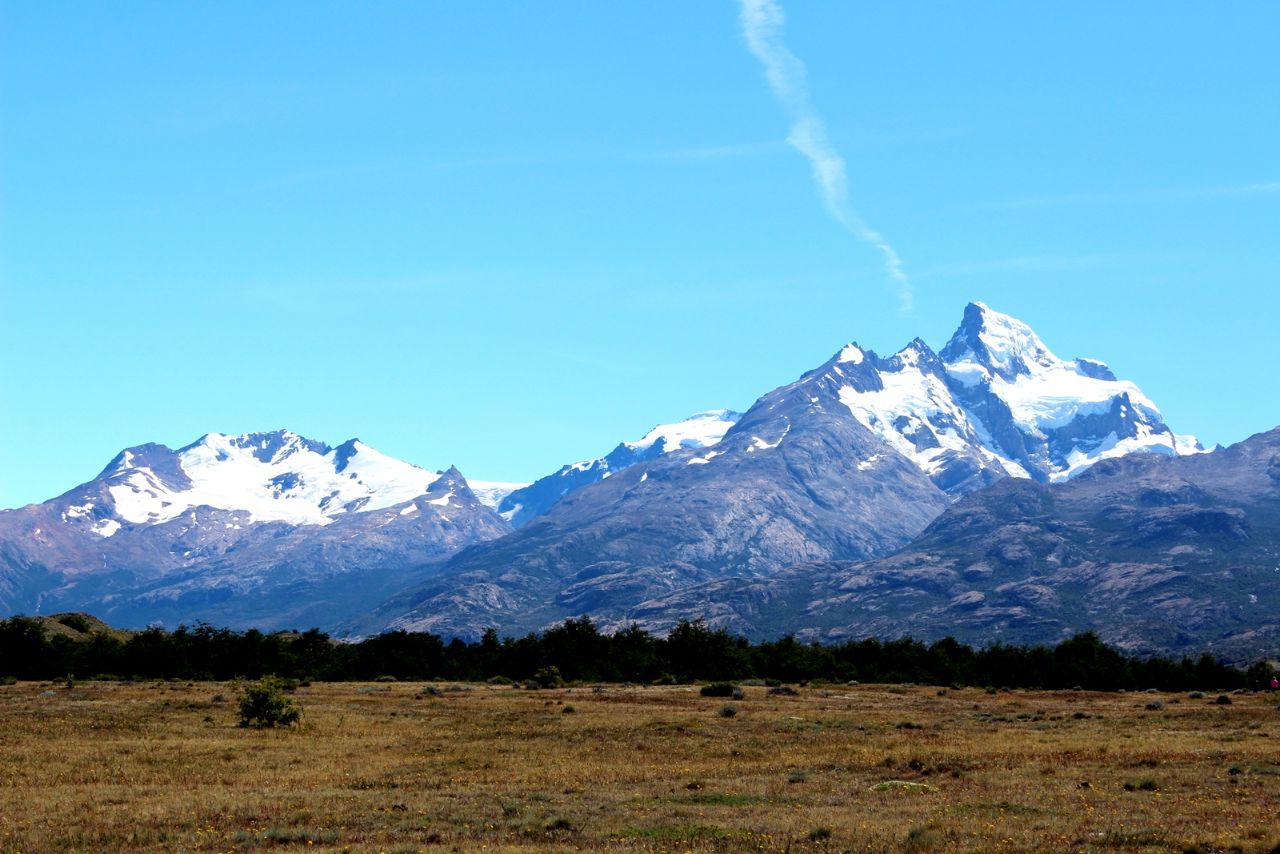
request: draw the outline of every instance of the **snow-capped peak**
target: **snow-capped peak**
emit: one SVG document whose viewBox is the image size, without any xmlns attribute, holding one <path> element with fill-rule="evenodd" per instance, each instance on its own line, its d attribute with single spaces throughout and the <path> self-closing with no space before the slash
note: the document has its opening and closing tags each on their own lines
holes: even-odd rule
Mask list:
<svg viewBox="0 0 1280 854">
<path fill-rule="evenodd" d="M 683 421 L 655 426 L 638 441 L 623 444 L 636 451 L 648 449 L 661 439 L 664 453 L 685 448 L 697 449 L 711 446 L 719 442 L 727 431 L 739 419 L 740 414 L 724 409 L 714 409 L 696 413 Z"/>
<path fill-rule="evenodd" d="M 1028 325 L 1008 315 L 994 311 L 981 302 L 974 302 L 966 305 L 962 323 L 940 354 L 947 363 L 964 364 L 967 370 L 988 375 L 996 375 L 1011 381 L 1018 375 L 1032 373 L 1041 368 L 1052 368 L 1063 363 L 1045 345 Z"/>
<path fill-rule="evenodd" d="M 842 348 L 837 357 L 836 361 L 839 363 L 847 363 L 858 364 L 862 362 L 865 354 L 860 347 L 853 343 L 849 343 Z"/>
<path fill-rule="evenodd" d="M 619 443 L 607 456 L 567 465 L 527 486 L 513 491 L 503 497 L 498 507 L 500 515 L 518 526 L 544 513 L 562 497 L 583 487 L 607 478 L 628 467 L 681 449 L 700 449 L 715 446 L 741 417 L 740 413 L 724 409 L 713 409 L 697 413 L 682 421 L 655 426 L 637 441 Z"/>
<path fill-rule="evenodd" d="M 167 521 L 197 506 L 246 512 L 253 521 L 282 521 L 297 525 L 324 525 L 342 513 L 381 509 L 408 501 L 424 494 L 439 475 L 385 455 L 353 438 L 335 449 L 286 430 L 238 435 L 211 433 L 175 452 L 154 444 L 124 451 L 104 473 L 117 517 L 133 524 L 151 524 Z"/>
<path fill-rule="evenodd" d="M 839 381 L 838 397 L 854 417 L 919 466 L 944 489 L 966 490 L 987 480 L 986 470 L 1049 481 L 1067 479 L 1100 459 L 1137 451 L 1182 454 L 1202 451 L 1194 436 L 1177 436 L 1164 425 L 1158 408 L 1134 383 L 1118 379 L 1106 364 L 1092 359 L 1061 360 L 1027 324 L 978 302 L 967 304 L 961 325 L 938 355 L 918 338 L 887 360 L 867 350 L 858 375 L 838 369 L 848 347 L 834 360 Z"/>
</svg>

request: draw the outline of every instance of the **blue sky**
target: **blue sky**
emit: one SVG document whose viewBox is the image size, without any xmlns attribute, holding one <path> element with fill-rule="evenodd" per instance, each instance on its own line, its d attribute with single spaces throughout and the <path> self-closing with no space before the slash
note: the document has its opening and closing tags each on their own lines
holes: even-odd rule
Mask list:
<svg viewBox="0 0 1280 854">
<path fill-rule="evenodd" d="M 334 444 L 352 436 L 430 469 L 454 464 L 474 479 L 528 479 L 706 407 L 742 408 L 854 340 L 887 354 L 917 335 L 940 347 L 972 299 L 1027 320 L 1059 355 L 1100 357 L 1157 401 L 1173 429 L 1225 444 L 1280 423 L 1274 353 L 1280 305 L 1280 4 L 786 3 L 785 46 L 805 65 L 808 105 L 846 169 L 849 206 L 899 254 L 915 306 L 905 313 L 881 252 L 833 219 L 803 155 L 786 143 L 793 115 L 770 89 L 732 3 L 2 3 L 0 17 L 0 507 L 46 499 L 94 475 L 120 448 L 150 440 L 180 446 L 206 433 L 288 428 Z"/>
</svg>

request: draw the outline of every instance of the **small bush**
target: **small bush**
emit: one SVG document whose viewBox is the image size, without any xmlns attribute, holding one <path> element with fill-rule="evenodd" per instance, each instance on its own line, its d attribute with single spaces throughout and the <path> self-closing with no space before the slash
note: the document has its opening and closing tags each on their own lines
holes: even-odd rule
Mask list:
<svg viewBox="0 0 1280 854">
<path fill-rule="evenodd" d="M 565 705 L 562 710 L 562 714 L 574 714 L 577 710 L 571 705 Z"/>
<path fill-rule="evenodd" d="M 934 850 L 942 844 L 940 838 L 926 827 L 917 826 L 910 829 L 903 843 L 903 850 L 907 852 L 918 852 Z"/>
<path fill-rule="evenodd" d="M 823 842 L 829 840 L 832 835 L 832 831 L 826 827 L 819 827 L 810 831 L 807 838 L 812 842 Z"/>
<path fill-rule="evenodd" d="M 1213 702 L 1214 704 L 1219 705 L 1228 705 L 1233 703 L 1232 699 L 1226 694 L 1220 694 Z"/>
<path fill-rule="evenodd" d="M 700 690 L 701 696 L 708 697 L 732 697 L 735 690 L 740 690 L 737 686 L 732 683 L 726 682 L 713 682 L 703 686 Z"/>
<path fill-rule="evenodd" d="M 533 678 L 541 688 L 556 688 L 563 687 L 565 683 L 558 666 L 553 665 L 539 669 L 535 672 Z"/>
<path fill-rule="evenodd" d="M 793 688 L 786 686 L 777 686 L 769 689 L 768 694 L 770 696 L 797 696 L 798 692 Z"/>
<path fill-rule="evenodd" d="M 393 683 L 398 682 L 397 676 L 389 675 L 381 675 L 376 678 L 375 681 L 381 683 Z"/>
<path fill-rule="evenodd" d="M 1136 783 L 1132 782 L 1126 782 L 1123 787 L 1126 792 L 1141 791 L 1153 792 L 1158 790 L 1158 785 L 1155 780 L 1148 778 Z"/>
<path fill-rule="evenodd" d="M 90 632 L 92 627 L 88 619 L 83 614 L 66 614 L 57 618 L 57 622 L 80 633 L 86 633 Z"/>
<path fill-rule="evenodd" d="M 721 717 L 730 718 L 736 716 L 737 712 L 737 708 L 732 705 L 724 705 L 721 709 L 719 713 Z"/>
<path fill-rule="evenodd" d="M 266 676 L 258 682 L 245 687 L 239 698 L 239 723 L 240 727 L 268 728 L 293 726 L 300 722 L 301 708 L 285 696 L 280 680 L 273 676 Z"/>
</svg>

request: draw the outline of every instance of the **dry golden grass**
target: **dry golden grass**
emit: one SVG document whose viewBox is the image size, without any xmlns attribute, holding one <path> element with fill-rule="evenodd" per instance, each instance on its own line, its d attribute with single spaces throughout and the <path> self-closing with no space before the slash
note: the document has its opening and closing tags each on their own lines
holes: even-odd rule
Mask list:
<svg viewBox="0 0 1280 854">
<path fill-rule="evenodd" d="M 277 846 L 336 851 L 640 849 L 649 851 L 962 850 L 1270 850 L 1280 839 L 1280 715 L 1271 696 L 1242 694 L 1223 707 L 1174 695 L 1017 692 L 864 686 L 807 687 L 797 697 L 769 697 L 763 687 L 749 687 L 733 718 L 720 715 L 726 700 L 699 697 L 696 688 L 660 687 L 522 691 L 477 685 L 432 696 L 419 685 L 325 684 L 298 690 L 306 725 L 296 731 L 252 731 L 236 727 L 235 687 L 225 684 L 83 684 L 73 688 L 27 683 L 0 687 L 0 851 L 238 851 Z"/>
</svg>

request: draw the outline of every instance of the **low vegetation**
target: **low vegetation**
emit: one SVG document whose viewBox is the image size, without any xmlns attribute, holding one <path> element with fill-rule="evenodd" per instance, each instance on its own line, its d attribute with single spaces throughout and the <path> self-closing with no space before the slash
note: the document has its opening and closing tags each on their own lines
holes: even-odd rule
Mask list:
<svg viewBox="0 0 1280 854">
<path fill-rule="evenodd" d="M 118 632 L 82 615 L 60 615 L 53 618 L 12 618 L 0 622 L 0 675 L 23 679 L 90 678 L 101 675 L 140 679 L 173 678 L 192 680 L 256 679 L 271 674 L 298 680 L 375 680 L 389 684 L 404 680 L 515 681 L 533 688 L 552 689 L 577 682 L 676 684 L 715 679 L 730 698 L 734 687 L 760 681 L 774 685 L 815 680 L 1027 688 L 1113 690 L 1220 691 L 1267 686 L 1274 672 L 1270 664 L 1260 661 L 1245 672 L 1207 655 L 1177 660 L 1131 656 L 1103 644 L 1095 634 L 1080 634 L 1051 648 L 996 645 L 977 650 L 948 638 L 928 645 L 908 639 L 883 642 L 871 639 L 828 645 L 806 644 L 789 637 L 766 643 L 753 643 L 695 622 L 682 622 L 663 638 L 633 627 L 611 635 L 601 634 L 588 618 L 572 620 L 539 634 L 502 639 L 492 630 L 473 644 L 426 634 L 391 632 L 352 643 L 339 643 L 317 630 L 268 634 L 253 630 L 238 632 L 201 625 L 169 631 Z"/>
<path fill-rule="evenodd" d="M 241 727 L 267 728 L 295 726 L 301 719 L 301 709 L 297 704 L 285 696 L 286 687 L 296 691 L 296 685 L 292 686 L 277 677 L 268 676 L 263 678 L 256 683 L 245 686 L 239 697 L 239 723 Z"/>
<path fill-rule="evenodd" d="M 669 851 L 985 851 L 1012 850 L 1266 852 L 1280 842 L 1274 807 L 1280 800 L 1280 713 L 1269 693 L 1237 693 L 1230 705 L 1177 693 L 1006 690 L 813 682 L 786 696 L 746 683 L 729 716 L 722 697 L 702 697 L 698 686 L 591 686 L 525 689 L 506 684 L 398 681 L 279 684 L 269 680 L 269 697 L 306 708 L 304 728 L 242 727 L 241 697 L 259 685 L 178 681 L 22 681 L 0 687 L 0 851 L 516 851 L 610 850 Z"/>
</svg>

